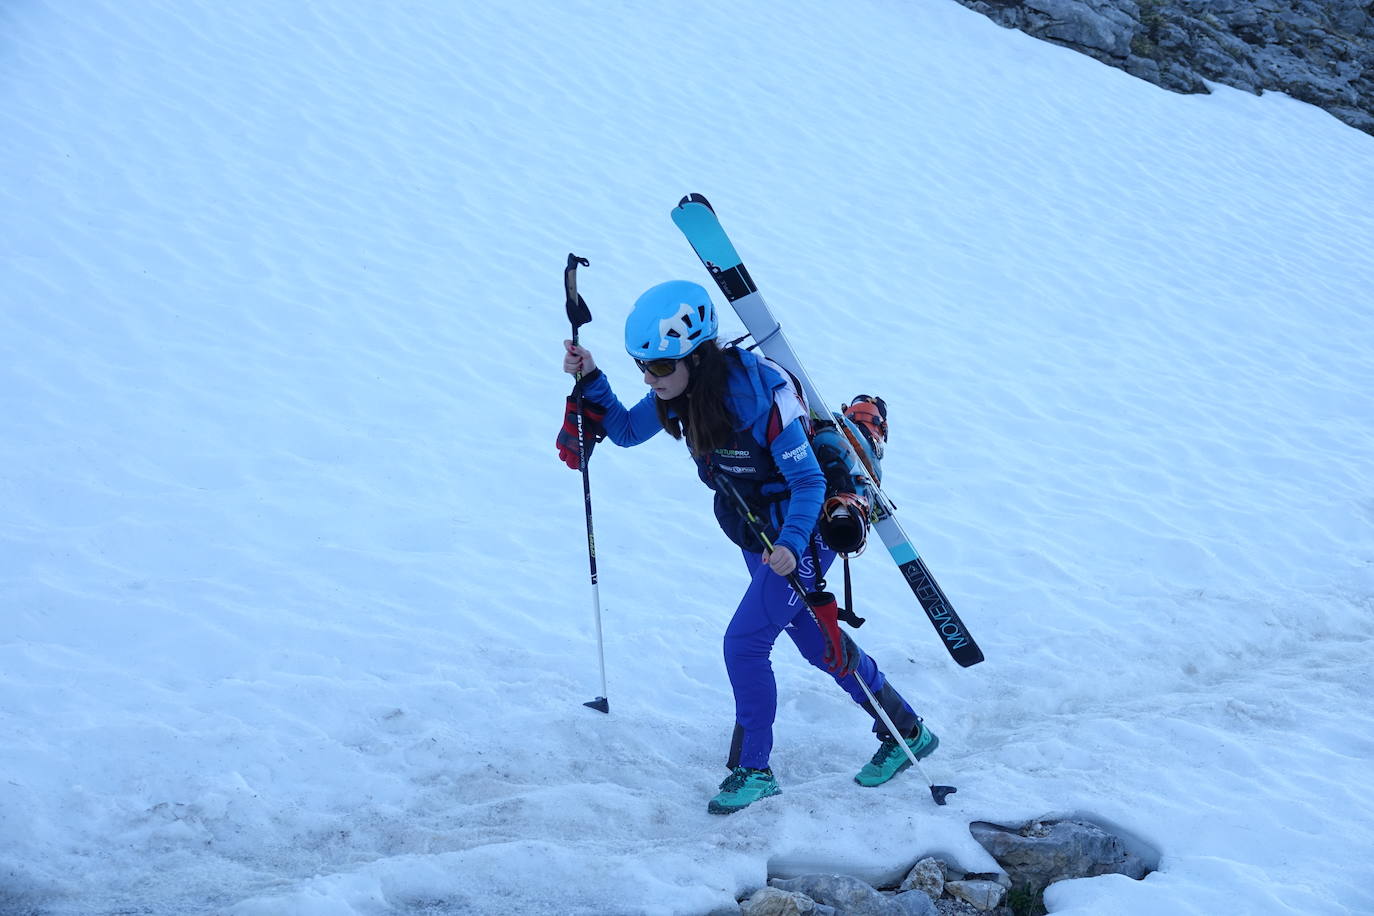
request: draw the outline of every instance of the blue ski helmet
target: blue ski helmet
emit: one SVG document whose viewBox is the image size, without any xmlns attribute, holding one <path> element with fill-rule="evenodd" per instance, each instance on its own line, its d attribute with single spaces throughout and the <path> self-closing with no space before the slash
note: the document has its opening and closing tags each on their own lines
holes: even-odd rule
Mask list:
<svg viewBox="0 0 1374 916">
<path fill-rule="evenodd" d="M 637 299 L 625 325 L 626 348 L 630 355 L 639 359 L 680 358 L 690 353 L 704 341 L 714 339 L 718 332 L 718 321 L 715 308 L 705 288 L 690 281 L 669 281 L 650 288 Z"/>
</svg>

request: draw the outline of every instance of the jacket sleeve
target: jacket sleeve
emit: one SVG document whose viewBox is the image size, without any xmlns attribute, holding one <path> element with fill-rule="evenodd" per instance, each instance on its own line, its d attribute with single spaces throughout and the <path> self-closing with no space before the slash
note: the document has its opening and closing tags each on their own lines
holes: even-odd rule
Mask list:
<svg viewBox="0 0 1374 916">
<path fill-rule="evenodd" d="M 603 424 L 609 439 L 617 445 L 626 447 L 641 444 L 662 430 L 654 402 L 656 395 L 650 390 L 641 400 L 627 409 L 614 393 L 605 374 L 599 369 L 584 378 L 581 383 L 584 397 L 602 406 L 606 410 Z"/>
<path fill-rule="evenodd" d="M 777 538 L 777 545 L 787 547 L 800 560 L 816 526 L 825 493 L 825 479 L 811 448 L 800 419 L 792 419 L 769 445 L 774 460 L 786 480 L 791 494 L 783 526 Z"/>
</svg>

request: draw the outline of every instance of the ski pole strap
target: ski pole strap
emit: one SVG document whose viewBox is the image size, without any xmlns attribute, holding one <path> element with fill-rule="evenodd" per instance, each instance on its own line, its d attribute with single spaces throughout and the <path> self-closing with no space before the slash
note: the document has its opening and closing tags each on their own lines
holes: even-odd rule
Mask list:
<svg viewBox="0 0 1374 916">
<path fill-rule="evenodd" d="M 848 554 L 841 554 L 844 572 L 844 604 L 838 607 L 837 618 L 851 627 L 856 629 L 863 625 L 865 618 L 858 617 L 853 610 L 853 596 Z M 814 592 L 825 592 L 827 587 L 822 571 L 819 541 L 814 535 L 810 545 L 815 578 Z"/>
<path fill-rule="evenodd" d="M 856 629 L 863 625 L 867 619 L 856 616 L 853 607 L 853 599 L 849 560 L 849 555 L 842 555 L 844 570 L 844 581 L 845 605 L 840 609 L 839 618 L 848 625 Z"/>
</svg>

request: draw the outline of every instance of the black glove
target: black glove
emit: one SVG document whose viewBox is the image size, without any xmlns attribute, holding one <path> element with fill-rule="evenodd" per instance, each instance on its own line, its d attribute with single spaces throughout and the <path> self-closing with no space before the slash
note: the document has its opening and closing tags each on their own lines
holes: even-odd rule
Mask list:
<svg viewBox="0 0 1374 916">
<path fill-rule="evenodd" d="M 838 624 L 839 609 L 832 593 L 817 591 L 807 594 L 806 600 L 825 640 L 826 646 L 824 660 L 828 670 L 838 678 L 846 677 L 854 671 L 863 656 L 861 651 L 848 635 L 840 630 Z"/>
<path fill-rule="evenodd" d="M 581 402 L 582 416 L 583 448 L 578 448 L 578 398 L 576 389 L 567 399 L 563 424 L 556 441 L 559 456 L 570 469 L 579 470 L 583 467 L 579 460 L 579 455 L 585 455 L 588 461 L 595 444 L 605 438 L 604 419 L 606 410 L 602 405 L 584 398 Z"/>
</svg>

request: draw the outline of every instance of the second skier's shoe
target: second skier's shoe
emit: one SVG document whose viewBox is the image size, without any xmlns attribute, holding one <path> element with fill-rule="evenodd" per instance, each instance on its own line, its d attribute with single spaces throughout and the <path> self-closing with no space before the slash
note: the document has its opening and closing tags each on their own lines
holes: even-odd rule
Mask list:
<svg viewBox="0 0 1374 916">
<path fill-rule="evenodd" d="M 720 786 L 721 791 L 708 803 L 708 811 L 713 814 L 728 814 L 736 812 L 761 799 L 780 794 L 781 791 L 771 769 L 755 769 L 740 766 L 735 768 Z"/>
<path fill-rule="evenodd" d="M 879 749 L 855 777 L 855 782 L 866 787 L 878 786 L 888 781 L 911 765 L 911 761 L 898 743 L 890 737 L 883 740 Z M 916 735 L 905 740 L 915 758 L 919 760 L 928 756 L 935 751 L 939 744 L 939 739 L 930 729 L 922 724 Z"/>
</svg>

